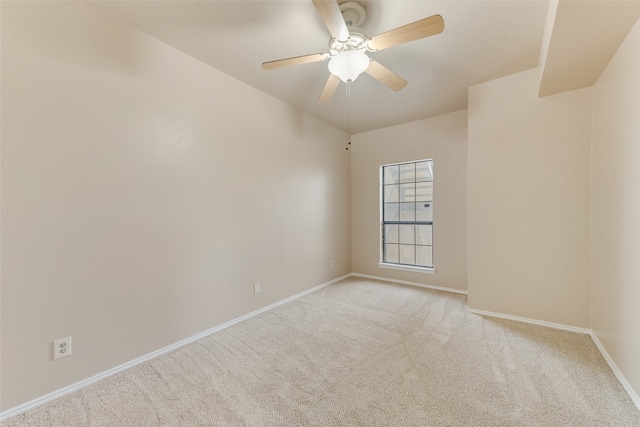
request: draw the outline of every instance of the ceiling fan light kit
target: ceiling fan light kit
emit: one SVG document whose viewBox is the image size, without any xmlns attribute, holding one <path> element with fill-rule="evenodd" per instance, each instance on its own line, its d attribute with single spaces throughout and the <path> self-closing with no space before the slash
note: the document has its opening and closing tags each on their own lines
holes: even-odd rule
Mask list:
<svg viewBox="0 0 640 427">
<path fill-rule="evenodd" d="M 370 61 L 363 48 L 362 50 L 347 50 L 340 53 L 330 59 L 328 64 L 328 68 L 331 74 L 338 76 L 344 83 L 355 81 L 358 76 L 366 70 L 369 66 Z"/>
<path fill-rule="evenodd" d="M 366 71 L 370 62 L 370 58 L 366 55 L 368 38 L 364 35 L 360 29 L 353 27 L 350 30 L 350 37 L 345 43 L 332 38 L 329 43 L 329 58 L 328 68 L 330 73 L 338 77 L 345 83 L 353 81 L 362 73 Z M 359 19 L 355 22 L 361 22 L 363 19 Z M 356 2 L 347 2 L 351 4 Z"/>
<path fill-rule="evenodd" d="M 266 62 L 262 64 L 263 69 L 270 70 L 290 66 L 322 61 L 329 59 L 328 68 L 331 74 L 319 98 L 319 102 L 329 102 L 340 81 L 347 83 L 353 82 L 361 74 L 365 72 L 394 91 L 400 90 L 406 86 L 407 81 L 390 70 L 368 57 L 366 51 L 373 52 L 434 35 L 441 33 L 444 29 L 444 21 L 440 15 L 434 15 L 380 34 L 371 38 L 365 36 L 358 27 L 364 20 L 366 16 L 366 9 L 361 3 L 354 1 L 347 1 L 339 4 L 334 0 L 311 0 L 332 37 L 329 43 L 329 53 L 320 53 Z"/>
</svg>

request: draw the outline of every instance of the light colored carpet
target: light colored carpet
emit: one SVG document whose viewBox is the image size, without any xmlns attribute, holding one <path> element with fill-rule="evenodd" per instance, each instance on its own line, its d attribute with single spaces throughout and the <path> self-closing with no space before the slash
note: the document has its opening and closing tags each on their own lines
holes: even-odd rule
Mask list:
<svg viewBox="0 0 640 427">
<path fill-rule="evenodd" d="M 589 336 L 510 321 L 482 317 L 466 312 L 466 296 L 363 279 L 350 278 L 260 315 L 5 422 L 5 427 L 26 426 L 597 426 L 640 426 L 640 414 L 612 373 Z"/>
</svg>

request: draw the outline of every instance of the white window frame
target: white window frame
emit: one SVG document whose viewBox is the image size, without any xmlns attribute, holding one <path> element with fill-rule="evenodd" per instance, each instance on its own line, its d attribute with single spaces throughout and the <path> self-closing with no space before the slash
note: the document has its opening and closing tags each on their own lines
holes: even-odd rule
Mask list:
<svg viewBox="0 0 640 427">
<path fill-rule="evenodd" d="M 379 246 L 380 250 L 378 268 L 398 270 L 431 274 L 435 274 L 435 263 L 433 251 L 434 241 L 433 242 L 435 228 L 433 218 L 433 210 L 434 208 L 433 195 L 427 203 L 431 203 L 431 213 L 432 211 L 431 221 L 405 221 L 414 225 L 431 225 L 431 250 L 432 261 L 430 267 L 413 264 L 406 264 L 385 262 L 385 230 L 385 224 L 389 225 L 388 222 L 395 222 L 400 225 L 403 221 L 385 221 L 383 216 L 385 199 L 384 188 L 384 168 L 386 167 L 420 163 L 421 162 L 431 162 L 432 169 L 431 170 L 432 174 L 431 181 L 433 183 L 435 177 L 433 174 L 433 159 L 429 158 L 427 159 L 415 160 L 411 161 L 381 165 L 379 168 L 379 224 Z"/>
</svg>

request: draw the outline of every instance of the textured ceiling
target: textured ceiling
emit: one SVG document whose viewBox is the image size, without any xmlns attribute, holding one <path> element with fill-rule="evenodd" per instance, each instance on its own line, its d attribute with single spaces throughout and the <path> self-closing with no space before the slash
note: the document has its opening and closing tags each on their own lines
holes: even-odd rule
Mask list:
<svg viewBox="0 0 640 427">
<path fill-rule="evenodd" d="M 598 33 L 615 32 L 617 19 L 602 19 L 609 7 L 581 7 L 579 16 L 572 15 L 572 4 L 605 2 L 561 0 L 557 19 L 545 46 L 543 38 L 549 10 L 549 1 L 480 0 L 428 1 L 395 0 L 391 1 L 361 1 L 367 12 L 366 19 L 360 26 L 369 37 L 438 13 L 445 19 L 444 33 L 370 54 L 373 58 L 410 82 L 402 91 L 394 92 L 364 73 L 351 86 L 351 132 L 357 133 L 429 117 L 466 108 L 468 86 L 537 67 L 542 45 L 552 58 L 546 61 L 542 81 L 553 86 L 553 92 L 561 91 L 567 80 L 571 80 L 572 65 L 563 65 L 575 48 L 589 53 L 588 41 L 575 36 L 576 32 L 590 33 L 587 25 L 598 23 Z M 317 99 L 329 75 L 326 61 L 267 71 L 262 69 L 261 62 L 328 51 L 329 34 L 310 0 L 280 1 L 115 1 L 93 3 L 117 18 L 186 53 L 250 85 L 335 126 L 344 129 L 347 106 L 345 84 L 341 84 L 331 102 L 322 105 Z M 618 47 L 614 42 L 607 42 L 606 52 L 591 60 L 600 63 L 587 79 L 597 76 Z M 634 20 L 627 17 L 626 31 L 617 31 L 625 36 Z M 581 67 L 588 69 L 591 63 L 582 62 Z M 609 5 L 628 2 L 606 1 Z M 555 81 L 564 77 L 565 83 Z"/>
</svg>

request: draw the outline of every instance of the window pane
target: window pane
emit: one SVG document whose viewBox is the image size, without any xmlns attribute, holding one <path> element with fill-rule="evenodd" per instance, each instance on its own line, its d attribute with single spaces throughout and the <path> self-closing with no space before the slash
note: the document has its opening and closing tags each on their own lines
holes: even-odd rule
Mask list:
<svg viewBox="0 0 640 427">
<path fill-rule="evenodd" d="M 416 183 L 409 183 L 407 184 L 400 184 L 399 195 L 399 202 L 415 202 Z"/>
<path fill-rule="evenodd" d="M 399 256 L 398 245 L 396 244 L 386 244 L 385 247 L 385 253 L 384 262 L 393 263 L 398 263 L 399 261 Z"/>
<path fill-rule="evenodd" d="M 415 264 L 415 250 L 416 246 L 412 245 L 399 245 L 399 256 L 401 264 Z"/>
<path fill-rule="evenodd" d="M 394 165 L 392 166 L 385 166 L 383 169 L 383 176 L 384 184 L 395 184 L 399 182 L 399 167 L 398 165 Z"/>
<path fill-rule="evenodd" d="M 415 201 L 433 201 L 433 182 L 419 182 L 415 184 L 416 186 L 415 192 L 416 196 Z M 406 184 L 401 184 L 404 185 Z"/>
<path fill-rule="evenodd" d="M 415 182 L 415 163 L 410 163 L 412 164 L 406 164 L 400 165 L 400 182 Z"/>
<path fill-rule="evenodd" d="M 433 267 L 432 252 L 432 246 L 416 246 L 416 265 L 427 267 Z"/>
<path fill-rule="evenodd" d="M 382 227 L 383 241 L 383 262 L 395 264 L 425 267 L 433 267 L 432 251 L 433 239 L 433 226 L 429 224 L 417 224 L 413 222 L 433 222 L 433 160 L 425 160 L 410 163 L 382 166 L 382 193 L 383 219 L 384 223 Z"/>
<path fill-rule="evenodd" d="M 397 243 L 399 242 L 399 238 L 398 234 L 399 230 L 398 225 L 385 225 L 384 228 L 384 241 L 387 243 Z"/>
<path fill-rule="evenodd" d="M 398 185 L 385 185 L 384 188 L 384 202 L 387 203 L 394 202 L 398 202 Z"/>
<path fill-rule="evenodd" d="M 400 209 L 400 221 L 415 221 L 416 216 L 415 207 L 415 203 L 399 203 Z"/>
<path fill-rule="evenodd" d="M 399 217 L 398 204 L 396 203 L 385 203 L 384 206 L 384 221 L 398 221 Z"/>
<path fill-rule="evenodd" d="M 399 225 L 399 243 L 404 244 L 409 244 L 413 245 L 415 242 L 415 238 L 414 225 Z"/>
<path fill-rule="evenodd" d="M 416 221 L 433 221 L 433 202 L 416 202 Z"/>
<path fill-rule="evenodd" d="M 417 225 L 415 228 L 415 243 L 418 245 L 432 245 L 432 225 Z"/>
<path fill-rule="evenodd" d="M 427 161 L 421 162 L 416 163 L 416 181 L 432 181 L 433 177 L 432 170 L 432 161 Z"/>
</svg>

